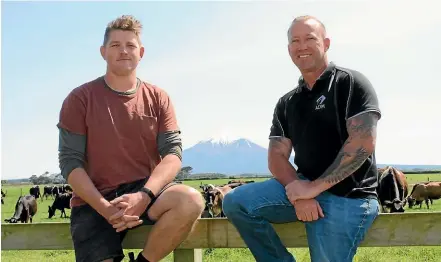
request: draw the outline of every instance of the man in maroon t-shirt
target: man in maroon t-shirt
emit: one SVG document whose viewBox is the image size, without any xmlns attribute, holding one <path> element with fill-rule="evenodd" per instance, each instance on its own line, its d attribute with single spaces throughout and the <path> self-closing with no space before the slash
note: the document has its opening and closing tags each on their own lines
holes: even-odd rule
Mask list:
<svg viewBox="0 0 441 262">
<path fill-rule="evenodd" d="M 165 91 L 136 77 L 136 68 L 144 53 L 140 38 L 142 24 L 132 16 L 122 16 L 109 23 L 106 29 L 101 54 L 107 64 L 106 74 L 76 88 L 65 99 L 62 106 L 58 125 L 59 131 L 59 161 L 61 172 L 73 189 L 71 220 L 71 232 L 75 251 L 76 261 L 121 261 L 124 256 L 121 243 L 128 229 L 144 224 L 154 224 L 142 253 L 138 254 L 136 261 L 158 261 L 170 253 L 187 237 L 204 208 L 204 203 L 200 193 L 193 188 L 172 182 L 181 168 L 182 143 L 173 105 Z"/>
</svg>

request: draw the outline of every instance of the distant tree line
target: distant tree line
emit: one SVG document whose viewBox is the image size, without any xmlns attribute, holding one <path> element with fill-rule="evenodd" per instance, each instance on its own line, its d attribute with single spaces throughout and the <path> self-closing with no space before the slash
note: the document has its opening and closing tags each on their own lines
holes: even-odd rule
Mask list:
<svg viewBox="0 0 441 262">
<path fill-rule="evenodd" d="M 428 174 L 441 173 L 441 170 L 407 170 L 402 172 L 405 174 Z"/>
<path fill-rule="evenodd" d="M 179 181 L 186 180 L 199 180 L 220 179 L 229 179 L 246 178 L 267 177 L 271 177 L 271 174 L 259 174 L 247 173 L 234 175 L 230 175 L 219 173 L 202 173 L 192 174 L 193 168 L 190 166 L 184 166 L 177 175 L 175 179 L 175 180 Z"/>
<path fill-rule="evenodd" d="M 41 176 L 34 175 L 29 178 L 30 182 L 35 185 L 50 184 L 65 184 L 66 182 L 66 180 L 62 177 L 61 173 L 50 174 L 47 171 L 40 175 Z"/>
</svg>

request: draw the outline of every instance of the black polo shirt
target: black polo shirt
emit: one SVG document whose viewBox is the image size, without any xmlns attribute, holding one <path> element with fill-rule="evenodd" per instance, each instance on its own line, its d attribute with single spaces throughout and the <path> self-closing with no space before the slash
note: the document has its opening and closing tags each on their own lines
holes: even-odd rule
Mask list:
<svg viewBox="0 0 441 262">
<path fill-rule="evenodd" d="M 294 162 L 298 168 L 297 172 L 302 174 L 310 180 L 314 180 L 321 176 L 333 162 L 348 136 L 346 128 L 346 120 L 359 114 L 370 111 L 377 112 L 381 116 L 376 92 L 367 78 L 362 74 L 354 70 L 339 67 L 331 62 L 316 82 L 311 90 L 307 88 L 306 84 L 301 77 L 297 87 L 279 99 L 275 109 L 270 133 L 270 137 L 288 137 L 292 142 L 295 154 Z M 327 190 L 339 196 L 354 198 L 370 196 L 377 196 L 376 189 L 378 182 L 377 168 L 374 154 L 372 154 L 354 174 Z"/>
</svg>

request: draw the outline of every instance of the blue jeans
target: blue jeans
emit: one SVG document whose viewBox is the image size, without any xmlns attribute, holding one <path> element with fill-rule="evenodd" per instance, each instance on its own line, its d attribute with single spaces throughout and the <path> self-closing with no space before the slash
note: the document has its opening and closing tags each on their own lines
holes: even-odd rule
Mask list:
<svg viewBox="0 0 441 262">
<path fill-rule="evenodd" d="M 234 189 L 227 194 L 223 201 L 223 209 L 226 216 L 236 228 L 252 253 L 257 262 L 290 262 L 295 261 L 294 257 L 289 253 L 270 223 L 286 223 L 298 220 L 293 206 L 288 200 L 284 186 L 273 178 L 265 181 L 243 185 Z M 315 198 L 319 203 L 325 216 L 315 221 L 305 223 L 310 254 L 312 262 L 341 262 L 352 261 L 357 249 L 379 212 L 379 204 L 377 200 L 372 198 L 360 199 L 352 199 L 337 196 L 327 192 L 323 192 Z"/>
</svg>

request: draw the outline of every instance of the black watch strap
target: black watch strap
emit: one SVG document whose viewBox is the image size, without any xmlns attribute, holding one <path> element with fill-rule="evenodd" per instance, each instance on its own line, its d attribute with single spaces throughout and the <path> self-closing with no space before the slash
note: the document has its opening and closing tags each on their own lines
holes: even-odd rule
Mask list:
<svg viewBox="0 0 441 262">
<path fill-rule="evenodd" d="M 149 189 L 145 187 L 142 187 L 139 191 L 146 193 L 151 199 L 152 200 L 156 199 L 156 197 L 153 192 Z"/>
</svg>

